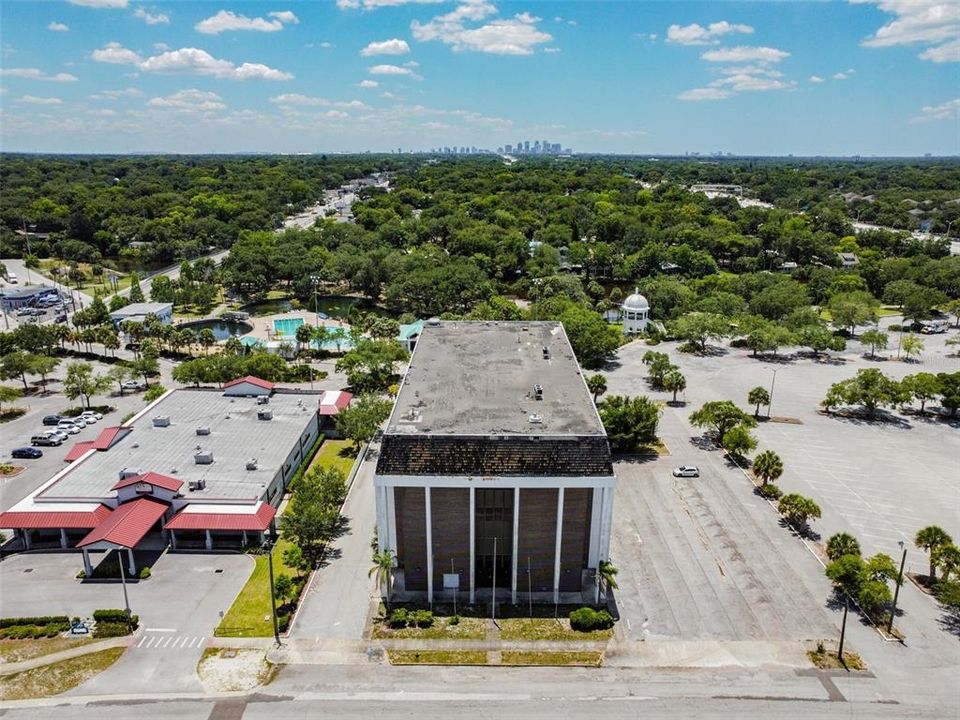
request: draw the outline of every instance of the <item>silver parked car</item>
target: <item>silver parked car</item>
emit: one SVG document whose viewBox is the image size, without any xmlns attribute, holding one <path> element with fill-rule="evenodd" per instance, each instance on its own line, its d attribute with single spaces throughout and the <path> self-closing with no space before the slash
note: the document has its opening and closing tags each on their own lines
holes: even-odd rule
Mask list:
<svg viewBox="0 0 960 720">
<path fill-rule="evenodd" d="M 684 465 L 676 468 L 672 471 L 673 477 L 700 477 L 700 470 L 695 466 L 688 466 Z"/>
</svg>

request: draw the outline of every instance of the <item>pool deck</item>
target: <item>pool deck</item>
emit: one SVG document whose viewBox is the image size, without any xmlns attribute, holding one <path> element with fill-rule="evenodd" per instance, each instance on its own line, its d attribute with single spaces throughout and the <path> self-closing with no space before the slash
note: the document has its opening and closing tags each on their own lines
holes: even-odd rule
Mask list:
<svg viewBox="0 0 960 720">
<path fill-rule="evenodd" d="M 302 319 L 305 324 L 317 325 L 317 314 L 304 310 L 294 310 L 289 312 L 249 318 L 245 321 L 254 326 L 253 330 L 243 337 L 252 337 L 264 341 L 275 341 L 286 340 L 295 343 L 295 337 L 277 335 L 274 326 L 274 320 L 283 319 Z M 350 326 L 347 322 L 332 318 L 320 319 L 319 323 L 329 329 L 340 328 L 349 333 Z"/>
</svg>

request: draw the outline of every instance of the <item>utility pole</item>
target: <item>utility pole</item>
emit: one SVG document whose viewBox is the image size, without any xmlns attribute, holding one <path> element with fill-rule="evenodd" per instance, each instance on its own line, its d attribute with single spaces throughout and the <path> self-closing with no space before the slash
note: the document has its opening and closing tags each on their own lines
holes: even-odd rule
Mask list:
<svg viewBox="0 0 960 720">
<path fill-rule="evenodd" d="M 495 621 L 496 597 L 496 571 L 497 557 L 496 553 L 497 545 L 497 538 L 494 536 L 493 551 L 493 576 L 492 589 L 491 612 L 491 619 Z"/>
<path fill-rule="evenodd" d="M 281 646 L 279 635 L 278 621 L 276 609 L 274 583 L 274 578 L 272 556 L 272 551 L 273 547 L 269 539 L 264 541 L 263 548 L 267 553 L 268 560 L 271 610 L 275 640 L 277 648 Z"/>
<path fill-rule="evenodd" d="M 843 664 L 843 649 L 845 637 L 845 632 L 849 606 L 849 595 L 844 595 L 844 609 L 841 632 L 837 657 Z"/>
<path fill-rule="evenodd" d="M 774 391 L 777 369 L 774 369 L 769 394 L 768 411 L 767 415 L 768 419 L 770 418 L 772 409 L 772 402 L 774 395 Z"/>
<path fill-rule="evenodd" d="M 902 554 L 892 607 L 887 627 L 887 633 L 891 635 L 895 615 L 900 588 L 902 584 L 904 570 L 907 551 L 905 544 L 901 539 L 898 544 L 902 550 Z"/>
</svg>

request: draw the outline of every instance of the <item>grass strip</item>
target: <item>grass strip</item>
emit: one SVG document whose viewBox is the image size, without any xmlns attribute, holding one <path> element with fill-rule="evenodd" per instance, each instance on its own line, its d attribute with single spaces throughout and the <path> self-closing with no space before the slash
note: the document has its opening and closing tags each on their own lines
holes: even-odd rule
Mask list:
<svg viewBox="0 0 960 720">
<path fill-rule="evenodd" d="M 110 667 L 125 651 L 126 647 L 114 647 L 31 669 L 10 675 L 0 677 L 0 700 L 8 701 L 49 697 L 58 695 L 76 687 Z"/>
<path fill-rule="evenodd" d="M 388 660 L 393 665 L 487 665 L 487 655 L 486 651 L 426 650 L 410 651 L 398 650 L 387 650 Z"/>
</svg>

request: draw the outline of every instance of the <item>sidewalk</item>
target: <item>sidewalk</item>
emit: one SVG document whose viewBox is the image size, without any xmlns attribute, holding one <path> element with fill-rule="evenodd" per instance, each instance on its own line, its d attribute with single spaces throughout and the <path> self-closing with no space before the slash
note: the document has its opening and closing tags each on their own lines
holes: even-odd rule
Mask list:
<svg viewBox="0 0 960 720">
<path fill-rule="evenodd" d="M 131 645 L 136 635 L 106 639 L 81 645 L 66 650 L 41 656 L 15 663 L 6 663 L 0 666 L 0 675 L 8 675 L 70 659 L 110 648 Z"/>
</svg>

